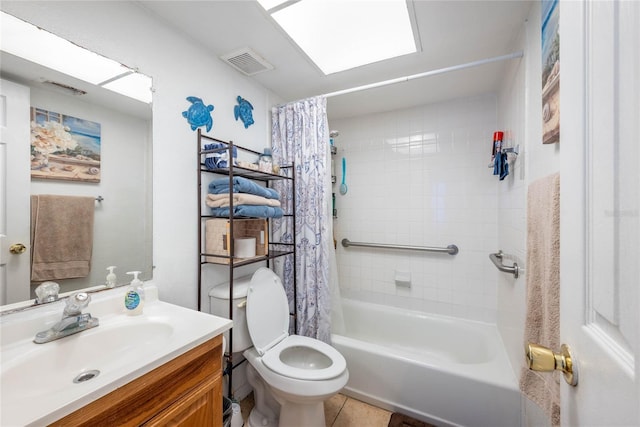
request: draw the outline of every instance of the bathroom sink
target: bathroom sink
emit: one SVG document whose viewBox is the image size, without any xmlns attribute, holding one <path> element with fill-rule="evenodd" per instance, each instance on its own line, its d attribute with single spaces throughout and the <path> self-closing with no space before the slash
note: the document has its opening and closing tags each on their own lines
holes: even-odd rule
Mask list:
<svg viewBox="0 0 640 427">
<path fill-rule="evenodd" d="M 35 333 L 48 328 L 60 318 L 63 305 L 55 302 L 51 307 L 37 308 L 0 317 L 2 339 L 0 377 L 0 425 L 40 425 L 52 422 L 84 406 L 92 401 L 137 378 L 230 328 L 231 321 L 157 300 L 157 289 L 153 286 L 144 286 L 147 296 L 143 314 L 138 316 L 127 316 L 122 308 L 124 289 L 116 289 L 91 295 L 93 300 L 84 311 L 99 319 L 100 326 L 44 344 L 33 343 Z"/>
<path fill-rule="evenodd" d="M 79 374 L 91 371 L 99 371 L 91 379 L 110 373 L 117 373 L 135 358 L 149 359 L 166 344 L 173 332 L 171 324 L 164 322 L 133 319 L 124 319 L 125 321 L 108 322 L 104 325 L 42 345 L 25 343 L 23 355 L 7 362 L 3 360 L 1 379 L 3 385 L 12 384 L 19 387 L 22 397 L 43 399 L 51 393 L 63 392 Z"/>
</svg>

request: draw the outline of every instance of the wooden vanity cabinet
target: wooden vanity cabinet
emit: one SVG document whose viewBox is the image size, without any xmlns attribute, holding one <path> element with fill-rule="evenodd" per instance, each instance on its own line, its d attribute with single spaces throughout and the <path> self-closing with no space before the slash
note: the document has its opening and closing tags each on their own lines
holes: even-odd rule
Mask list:
<svg viewBox="0 0 640 427">
<path fill-rule="evenodd" d="M 133 381 L 119 388 L 50 425 L 55 426 L 85 426 L 89 427 L 104 426 L 173 426 L 196 427 L 209 426 L 222 427 L 222 373 L 221 369 L 222 351 L 222 335 L 219 335 Z"/>
</svg>

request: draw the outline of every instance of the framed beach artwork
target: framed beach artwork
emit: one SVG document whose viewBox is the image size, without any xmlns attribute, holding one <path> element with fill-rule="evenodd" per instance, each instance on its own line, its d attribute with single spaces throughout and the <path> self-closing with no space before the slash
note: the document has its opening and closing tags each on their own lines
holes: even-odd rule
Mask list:
<svg viewBox="0 0 640 427">
<path fill-rule="evenodd" d="M 559 0 L 544 0 L 541 2 L 542 10 L 541 37 L 542 47 L 542 112 L 543 144 L 549 144 L 559 142 L 560 136 L 560 108 L 559 101 L 560 79 L 559 14 Z"/>
<path fill-rule="evenodd" d="M 98 123 L 38 108 L 32 106 L 31 111 L 31 179 L 70 180 L 88 182 L 100 182 L 101 172 L 101 125 Z"/>
</svg>

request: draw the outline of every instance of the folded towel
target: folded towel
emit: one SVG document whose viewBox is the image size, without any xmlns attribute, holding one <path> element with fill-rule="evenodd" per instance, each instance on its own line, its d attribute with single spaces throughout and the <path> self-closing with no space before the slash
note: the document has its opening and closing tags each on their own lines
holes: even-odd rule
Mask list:
<svg viewBox="0 0 640 427">
<path fill-rule="evenodd" d="M 95 201 L 94 197 L 59 196 L 54 195 L 32 195 L 31 200 L 31 280 L 35 282 L 68 278 L 87 277 L 90 271 L 93 245 L 93 232 Z"/>
<path fill-rule="evenodd" d="M 241 205 L 258 205 L 276 207 L 280 207 L 281 205 L 279 200 L 271 199 L 246 193 L 235 193 L 233 196 L 233 202 L 234 206 Z M 230 197 L 229 193 L 223 193 L 221 194 L 208 194 L 205 202 L 208 206 L 213 208 L 220 207 L 229 207 Z"/>
<path fill-rule="evenodd" d="M 258 185 L 257 183 L 248 179 L 241 177 L 233 177 L 233 193 L 247 193 L 252 194 L 270 199 L 279 199 L 280 195 L 276 190 Z M 209 193 L 216 194 L 229 193 L 229 178 L 220 178 L 212 181 L 209 185 Z"/>
<path fill-rule="evenodd" d="M 228 168 L 228 144 L 218 143 L 213 143 L 211 144 L 205 144 L 204 147 L 205 150 L 221 149 L 224 148 L 225 150 L 218 152 L 211 153 L 207 153 L 205 159 L 205 166 L 211 170 L 219 168 Z M 237 152 L 237 148 L 234 146 L 232 150 L 233 152 L 233 164 L 236 165 Z"/>
<path fill-rule="evenodd" d="M 270 218 L 279 218 L 283 216 L 283 210 L 279 207 L 264 206 L 244 205 L 234 206 L 234 217 L 247 217 Z M 230 211 L 229 207 L 219 207 L 217 208 L 211 208 L 212 215 L 218 217 L 230 217 Z"/>
<path fill-rule="evenodd" d="M 527 200 L 527 263 L 526 284 L 527 288 L 524 342 L 539 344 L 556 351 L 560 350 L 560 314 L 559 309 L 560 287 L 560 236 L 559 232 L 560 224 L 560 177 L 558 173 L 536 180 L 529 185 Z M 531 371 L 526 366 L 521 368 L 520 388 L 527 397 L 541 407 L 550 419 L 552 426 L 560 425 L 560 371 L 550 373 Z"/>
</svg>

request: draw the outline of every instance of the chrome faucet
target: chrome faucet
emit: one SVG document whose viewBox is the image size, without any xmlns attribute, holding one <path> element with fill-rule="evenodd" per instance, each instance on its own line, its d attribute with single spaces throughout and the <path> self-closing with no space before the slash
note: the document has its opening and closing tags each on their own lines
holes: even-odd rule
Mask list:
<svg viewBox="0 0 640 427">
<path fill-rule="evenodd" d="M 65 301 L 65 307 L 62 319 L 47 330 L 37 333 L 33 341 L 38 344 L 46 343 L 95 327 L 99 326 L 99 320 L 93 317 L 88 313 L 82 313 L 82 310 L 87 307 L 90 301 L 90 295 L 84 292 L 79 292 L 68 297 Z"/>
</svg>

